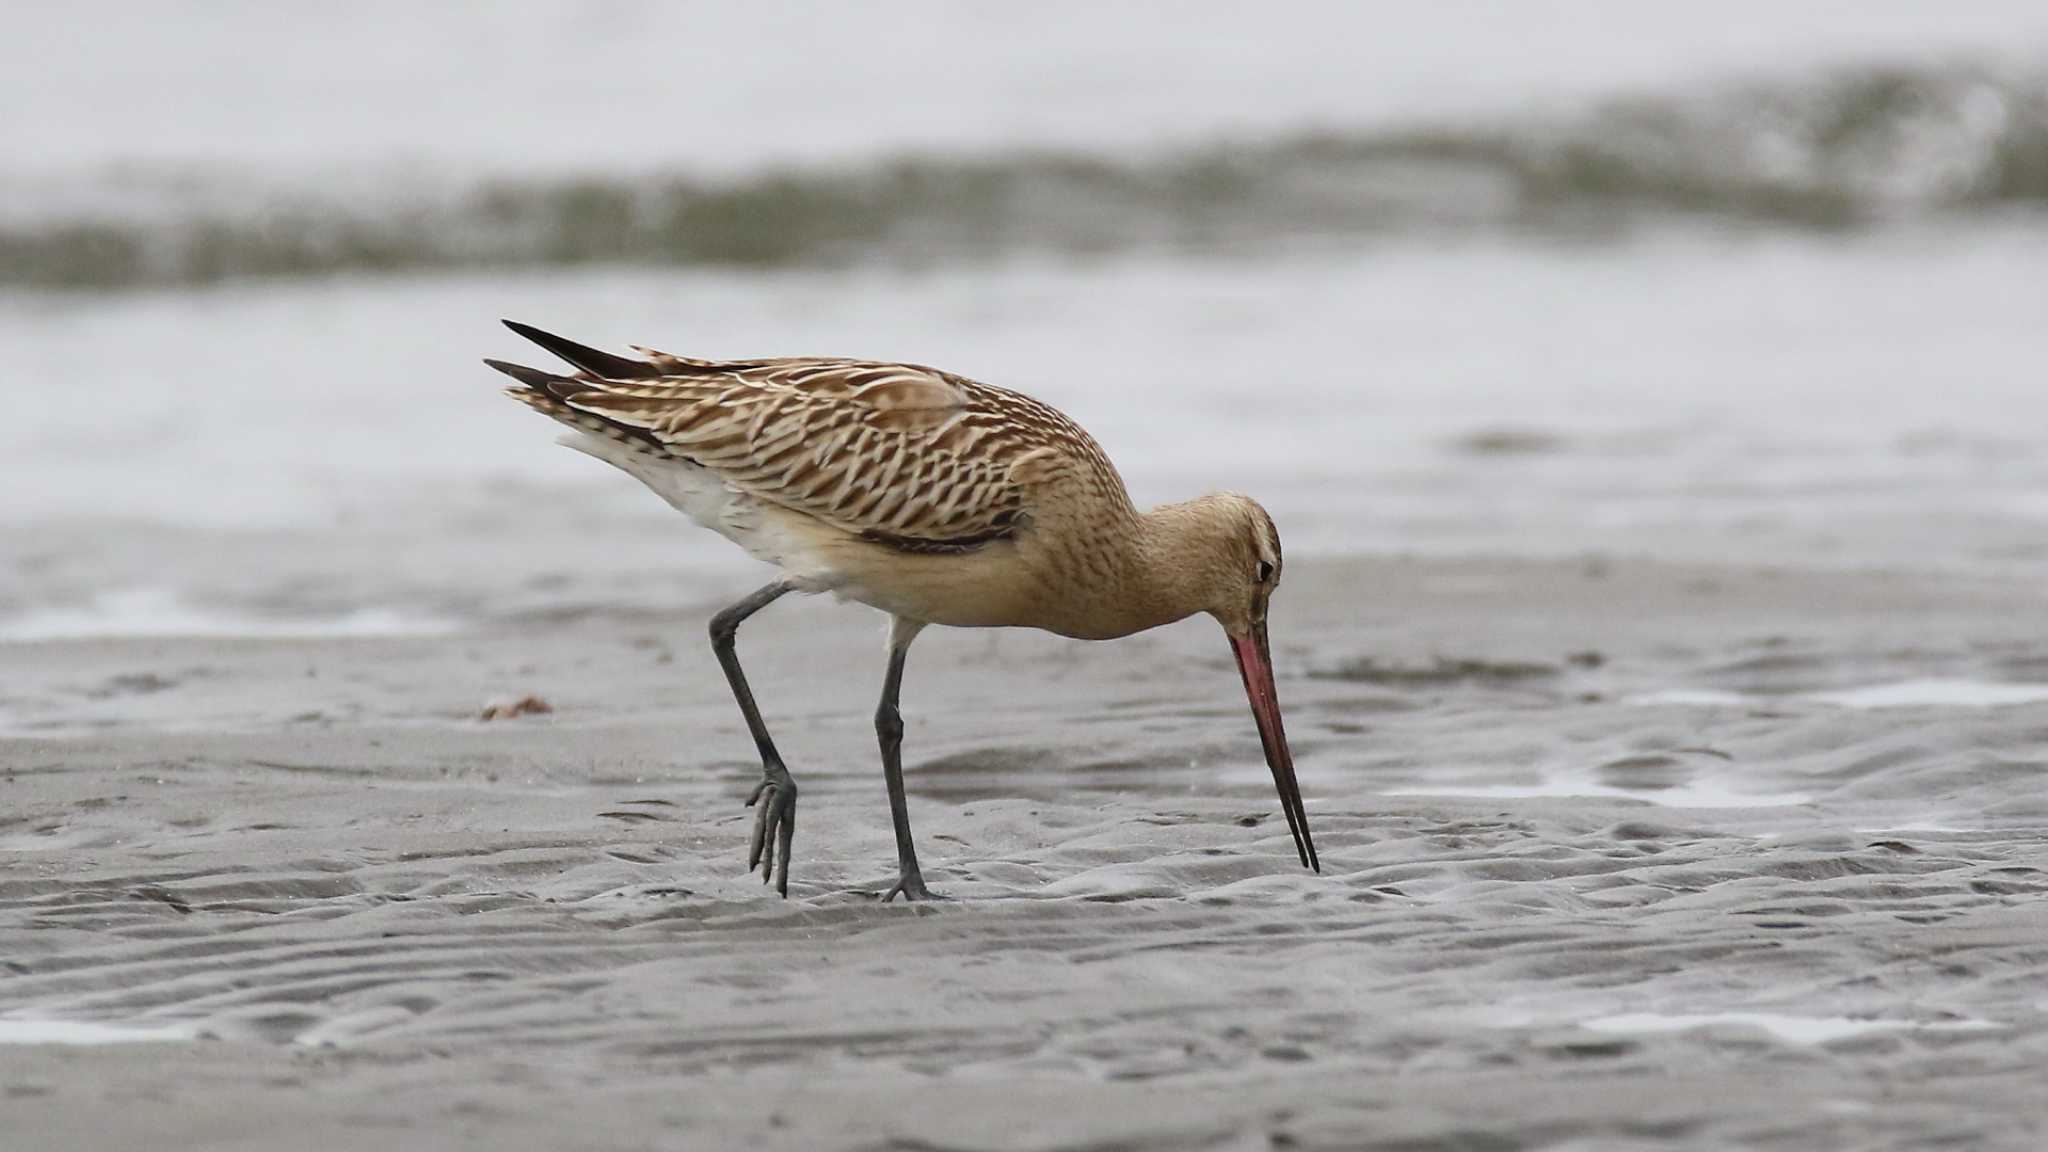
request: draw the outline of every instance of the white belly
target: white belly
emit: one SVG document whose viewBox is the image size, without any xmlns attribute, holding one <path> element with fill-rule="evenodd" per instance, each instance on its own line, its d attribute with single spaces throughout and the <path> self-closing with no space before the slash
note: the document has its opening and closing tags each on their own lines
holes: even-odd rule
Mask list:
<svg viewBox="0 0 2048 1152">
<path fill-rule="evenodd" d="M 570 432 L 558 439 L 560 443 L 604 461 L 637 478 L 660 497 L 699 524 L 727 538 L 756 559 L 778 567 L 805 590 L 815 592 L 833 589 L 842 582 L 823 556 L 803 538 L 780 527 L 775 516 L 764 515 L 758 500 L 732 487 L 712 471 L 676 458 L 643 451 L 626 443 L 582 432 Z"/>
</svg>

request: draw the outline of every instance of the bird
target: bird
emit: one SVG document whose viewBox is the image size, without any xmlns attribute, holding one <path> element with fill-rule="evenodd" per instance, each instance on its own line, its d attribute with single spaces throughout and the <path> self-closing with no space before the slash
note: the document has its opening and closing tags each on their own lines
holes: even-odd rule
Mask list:
<svg viewBox="0 0 2048 1152">
<path fill-rule="evenodd" d="M 827 594 L 877 608 L 891 617 L 881 697 L 874 718 L 898 855 L 898 878 L 881 899 L 930 900 L 909 827 L 902 770 L 899 699 L 909 646 L 926 626 L 1034 628 L 1077 639 L 1110 640 L 1207 613 L 1226 633 L 1301 865 L 1321 872 L 1277 699 L 1267 628 L 1268 607 L 1282 576 L 1281 541 L 1271 516 L 1251 498 L 1225 491 L 1141 511 L 1098 443 L 1064 413 L 1024 394 L 918 364 L 803 356 L 729 360 L 691 359 L 633 345 L 634 358 L 601 351 L 508 319 L 506 326 L 568 365 L 566 374 L 490 359 L 484 363 L 516 381 L 505 394 L 568 427 L 559 441 L 634 476 L 690 519 L 779 570 L 776 579 L 711 616 L 710 641 L 762 761 L 762 776 L 745 803 L 756 810 L 747 862 L 786 899 L 799 787 L 770 736 L 738 658 L 736 636 L 742 622 L 788 593 Z"/>
</svg>

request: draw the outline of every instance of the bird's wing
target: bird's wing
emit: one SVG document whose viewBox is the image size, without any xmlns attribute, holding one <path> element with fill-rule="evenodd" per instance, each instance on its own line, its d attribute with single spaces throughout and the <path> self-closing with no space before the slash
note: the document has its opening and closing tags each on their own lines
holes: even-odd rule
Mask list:
<svg viewBox="0 0 2048 1152">
<path fill-rule="evenodd" d="M 710 470 L 746 494 L 796 510 L 856 535 L 915 550 L 975 547 L 1015 532 L 1028 517 L 1034 488 L 1078 469 L 1112 471 L 1091 439 L 1056 410 L 1020 395 L 916 365 L 815 358 L 701 362 L 640 349 L 646 360 L 617 357 L 518 326 L 521 331 L 582 370 L 570 378 L 494 364 L 569 409 Z"/>
</svg>

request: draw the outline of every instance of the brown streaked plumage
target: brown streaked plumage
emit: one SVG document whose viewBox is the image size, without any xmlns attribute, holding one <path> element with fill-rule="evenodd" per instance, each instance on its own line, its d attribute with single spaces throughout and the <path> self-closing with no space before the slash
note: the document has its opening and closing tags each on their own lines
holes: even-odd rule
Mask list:
<svg viewBox="0 0 2048 1152">
<path fill-rule="evenodd" d="M 1319 869 L 1275 696 L 1264 617 L 1282 565 L 1277 530 L 1256 502 L 1227 492 L 1141 513 L 1094 439 L 1061 413 L 1027 396 L 923 366 L 831 358 L 704 361 L 636 348 L 642 358 L 617 357 L 508 320 L 507 325 L 576 368 L 569 376 L 488 360 L 520 383 L 507 394 L 576 430 L 563 441 L 633 474 L 682 511 L 783 571 L 783 577 L 713 618 L 713 644 L 763 758 L 764 777 L 748 804 L 759 804 L 750 860 L 786 894 L 796 790 L 753 701 L 733 644 L 739 622 L 789 591 L 828 592 L 878 607 L 895 617 L 883 697 L 876 719 L 899 851 L 900 879 L 885 897 L 927 898 L 910 836 L 901 779 L 897 696 L 909 643 L 925 625 L 1033 627 L 1087 640 L 1119 637 L 1204 612 L 1216 618 L 1229 636 L 1302 864 Z"/>
</svg>

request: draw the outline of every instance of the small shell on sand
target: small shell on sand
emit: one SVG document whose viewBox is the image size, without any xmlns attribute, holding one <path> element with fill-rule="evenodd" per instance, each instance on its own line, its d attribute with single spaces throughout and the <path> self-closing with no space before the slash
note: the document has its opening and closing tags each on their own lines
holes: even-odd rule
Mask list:
<svg viewBox="0 0 2048 1152">
<path fill-rule="evenodd" d="M 530 714 L 545 714 L 554 712 L 552 705 L 539 696 L 529 694 L 522 696 L 503 696 L 494 698 L 485 705 L 478 718 L 485 721 L 513 718 Z"/>
</svg>

